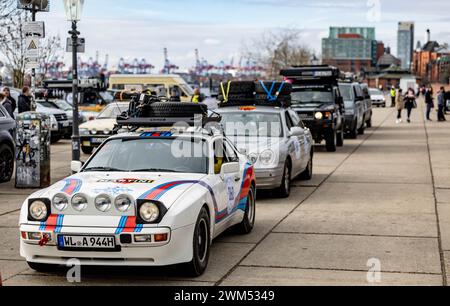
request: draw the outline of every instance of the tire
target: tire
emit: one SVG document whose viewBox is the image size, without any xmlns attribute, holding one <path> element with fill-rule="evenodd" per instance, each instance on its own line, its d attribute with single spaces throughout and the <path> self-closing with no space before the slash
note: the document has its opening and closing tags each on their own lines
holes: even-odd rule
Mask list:
<svg viewBox="0 0 450 306">
<path fill-rule="evenodd" d="M 299 177 L 302 180 L 311 180 L 313 175 L 313 164 L 314 152 L 312 147 L 310 157 L 310 162 L 309 160 L 308 165 L 304 172 L 301 173 Z"/>
<path fill-rule="evenodd" d="M 83 153 L 87 155 L 91 155 L 94 149 L 93 147 L 86 147 L 82 146 L 81 148 Z"/>
<path fill-rule="evenodd" d="M 251 233 L 254 227 L 256 212 L 255 189 L 252 185 L 251 187 L 247 199 L 247 203 L 243 221 L 233 227 L 233 231 L 238 234 L 245 235 Z"/>
<path fill-rule="evenodd" d="M 372 118 L 371 118 L 366 122 L 367 128 L 372 128 Z"/>
<path fill-rule="evenodd" d="M 352 129 L 349 133 L 349 138 L 352 139 L 357 139 L 358 132 L 356 124 L 357 126 L 357 124 L 356 122 L 354 126 Z"/>
<path fill-rule="evenodd" d="M 52 272 L 58 271 L 59 266 L 55 265 L 47 264 L 35 263 L 31 262 L 27 262 L 28 265 L 31 269 L 41 273 Z"/>
<path fill-rule="evenodd" d="M 363 123 L 363 126 L 359 129 L 358 130 L 358 134 L 360 135 L 364 135 L 365 133 L 365 123 Z"/>
<path fill-rule="evenodd" d="M 6 144 L 1 144 L 0 147 L 0 183 L 8 182 L 11 180 L 14 170 L 14 164 L 15 156 L 14 152 L 12 148 Z"/>
<path fill-rule="evenodd" d="M 336 131 L 332 130 L 334 131 L 330 131 L 326 137 L 325 142 L 326 140 L 326 148 L 327 152 L 336 152 L 337 148 L 337 135 Z"/>
<path fill-rule="evenodd" d="M 285 165 L 282 179 L 281 186 L 276 189 L 276 193 L 279 198 L 287 198 L 290 196 L 291 188 L 291 178 L 292 180 L 291 164 L 289 160 L 285 162 Z"/>
<path fill-rule="evenodd" d="M 337 138 L 336 143 L 337 147 L 343 147 L 344 145 L 344 130 L 343 128 L 340 132 L 340 133 L 337 134 Z"/>
<path fill-rule="evenodd" d="M 288 83 L 284 83 L 282 90 L 279 93 L 280 97 L 282 95 L 290 95 L 292 91 L 292 84 Z M 266 95 L 267 93 L 261 83 L 262 82 L 256 82 L 255 85 L 255 90 L 256 94 L 262 94 Z M 277 91 L 280 87 L 282 83 L 283 82 L 275 82 L 275 85 L 272 94 L 275 95 Z M 273 82 L 263 82 L 267 90 L 269 90 L 272 88 Z"/>
<path fill-rule="evenodd" d="M 51 144 L 55 144 L 61 140 L 63 138 L 60 136 L 51 136 Z"/>
<path fill-rule="evenodd" d="M 193 239 L 193 258 L 191 262 L 185 264 L 185 271 L 188 276 L 193 277 L 198 277 L 202 275 L 205 271 L 208 265 L 210 253 L 210 217 L 205 207 L 203 207 L 200 212 L 197 220 L 194 232 Z"/>
<path fill-rule="evenodd" d="M 206 116 L 208 110 L 206 105 L 202 103 L 163 102 L 160 102 L 147 105 L 142 112 L 143 117 L 164 117 L 168 118 L 187 117 L 193 117 L 199 114 Z"/>
</svg>

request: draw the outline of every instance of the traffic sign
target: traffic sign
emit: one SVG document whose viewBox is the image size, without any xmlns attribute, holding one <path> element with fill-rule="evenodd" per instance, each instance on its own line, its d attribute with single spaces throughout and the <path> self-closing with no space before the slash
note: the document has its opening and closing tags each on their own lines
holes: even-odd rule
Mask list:
<svg viewBox="0 0 450 306">
<path fill-rule="evenodd" d="M 77 53 L 84 53 L 85 51 L 85 38 L 78 38 L 77 45 Z M 73 50 L 73 45 L 72 38 L 68 37 L 70 38 L 67 38 L 66 48 L 66 52 L 72 52 Z"/>
<path fill-rule="evenodd" d="M 25 68 L 28 69 L 35 69 L 39 68 L 39 59 L 37 58 L 25 58 Z"/>
<path fill-rule="evenodd" d="M 28 37 L 26 40 L 26 57 L 29 58 L 38 58 L 39 56 L 39 38 L 37 37 Z"/>
<path fill-rule="evenodd" d="M 26 36 L 35 36 L 41 38 L 45 38 L 45 26 L 44 22 L 40 21 L 35 21 L 37 22 L 26 22 L 23 27 L 23 31 L 24 31 Z"/>
</svg>

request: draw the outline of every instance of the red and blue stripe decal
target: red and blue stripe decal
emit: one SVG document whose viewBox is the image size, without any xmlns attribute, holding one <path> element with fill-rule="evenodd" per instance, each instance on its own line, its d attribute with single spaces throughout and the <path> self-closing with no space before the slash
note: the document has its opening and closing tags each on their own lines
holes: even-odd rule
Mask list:
<svg viewBox="0 0 450 306">
<path fill-rule="evenodd" d="M 173 135 L 173 133 L 171 132 L 146 132 L 142 134 L 141 133 L 140 137 L 172 137 Z"/>
<path fill-rule="evenodd" d="M 46 222 L 41 222 L 39 230 L 42 231 L 52 232 L 57 233 L 61 233 L 61 232 L 63 225 L 64 219 L 64 215 L 50 215 L 47 220 Z"/>
<path fill-rule="evenodd" d="M 136 217 L 132 217 L 123 216 L 120 220 L 117 228 L 115 234 L 117 235 L 123 233 L 139 233 L 141 232 L 143 228 L 143 224 L 136 224 Z"/>
<path fill-rule="evenodd" d="M 82 186 L 82 181 L 79 179 L 66 179 L 65 181 L 64 179 L 65 185 L 61 191 L 69 195 L 72 195 L 80 191 L 80 190 Z"/>
</svg>

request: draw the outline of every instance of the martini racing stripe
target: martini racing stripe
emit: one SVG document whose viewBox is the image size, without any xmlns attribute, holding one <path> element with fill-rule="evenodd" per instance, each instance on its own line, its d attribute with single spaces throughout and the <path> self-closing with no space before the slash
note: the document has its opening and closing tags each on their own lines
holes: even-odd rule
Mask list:
<svg viewBox="0 0 450 306">
<path fill-rule="evenodd" d="M 82 181 L 79 179 L 67 179 L 63 181 L 65 181 L 65 185 L 61 191 L 64 192 L 69 195 L 72 195 L 80 191 L 82 185 Z"/>
<path fill-rule="evenodd" d="M 115 234 L 118 235 L 122 233 L 139 233 L 143 230 L 143 225 L 141 224 L 136 224 L 136 217 L 132 217 L 123 216 L 120 220 L 117 228 Z"/>
</svg>

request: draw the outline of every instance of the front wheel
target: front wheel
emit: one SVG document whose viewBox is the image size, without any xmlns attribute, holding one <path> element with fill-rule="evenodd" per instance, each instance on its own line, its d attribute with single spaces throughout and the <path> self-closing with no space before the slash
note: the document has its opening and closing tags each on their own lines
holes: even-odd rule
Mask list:
<svg viewBox="0 0 450 306">
<path fill-rule="evenodd" d="M 328 152 L 336 152 L 337 148 L 337 135 L 336 131 L 330 131 L 326 138 L 326 148 Z"/>
<path fill-rule="evenodd" d="M 343 147 L 344 145 L 344 135 L 345 133 L 343 128 L 337 135 L 337 146 L 339 147 Z"/>
<path fill-rule="evenodd" d="M 365 124 L 363 124 L 363 126 L 359 129 L 358 130 L 358 134 L 360 135 L 364 135 L 365 133 Z"/>
<path fill-rule="evenodd" d="M 299 178 L 302 180 L 311 180 L 313 175 L 313 161 L 314 153 L 313 149 L 311 149 L 311 153 L 309 162 L 308 163 L 307 168 L 300 174 Z"/>
<path fill-rule="evenodd" d="M 278 197 L 283 198 L 287 198 L 290 196 L 291 186 L 291 165 L 289 161 L 289 159 L 285 164 L 281 185 L 276 191 Z"/>
<path fill-rule="evenodd" d="M 249 234 L 253 230 L 255 221 L 256 213 L 255 189 L 252 185 L 247 196 L 247 203 L 243 221 L 235 226 L 233 228 L 237 234 L 243 234 L 241 235 Z"/>
<path fill-rule="evenodd" d="M 1 146 L 0 144 L 0 183 L 6 182 L 10 181 L 14 171 L 14 153 L 12 149 L 7 145 L 6 144 L 2 144 Z"/>
<path fill-rule="evenodd" d="M 187 274 L 192 277 L 198 277 L 202 275 L 205 271 L 208 265 L 210 252 L 210 217 L 205 207 L 203 207 L 198 217 L 195 228 L 193 238 L 193 258 L 191 262 L 186 264 L 185 269 Z"/>
</svg>

